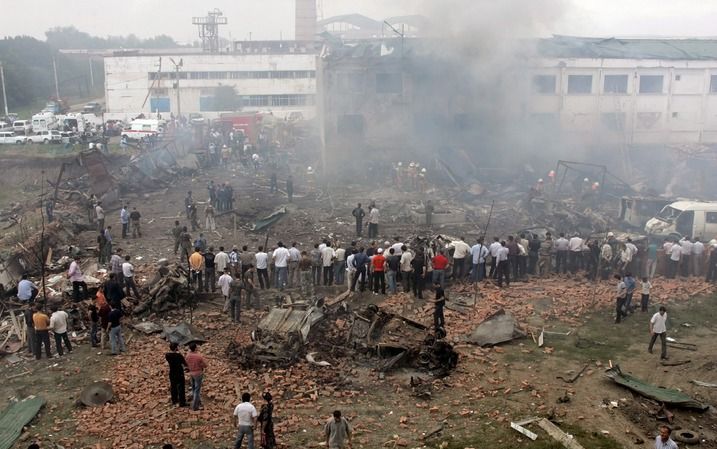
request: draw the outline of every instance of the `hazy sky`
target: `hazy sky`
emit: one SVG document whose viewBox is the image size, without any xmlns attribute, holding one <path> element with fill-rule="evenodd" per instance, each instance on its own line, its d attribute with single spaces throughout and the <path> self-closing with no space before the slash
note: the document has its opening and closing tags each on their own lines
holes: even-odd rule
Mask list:
<svg viewBox="0 0 717 449">
<path fill-rule="evenodd" d="M 205 16 L 209 6 L 220 8 L 229 19 L 229 25 L 222 28 L 221 36 L 236 40 L 247 39 L 250 32 L 253 39 L 293 38 L 293 0 L 216 0 L 205 2 L 194 0 L 33 0 L 31 10 L 43 12 L 39 14 L 28 14 L 27 8 L 19 6 L 4 8 L 0 18 L 0 36 L 24 34 L 44 38 L 44 31 L 51 27 L 73 25 L 83 31 L 100 36 L 134 34 L 144 37 L 167 33 L 180 42 L 189 42 L 196 39 L 196 30 L 191 24 L 191 16 Z M 717 2 L 707 0 L 567 0 L 563 17 L 545 27 L 546 33 L 599 36 L 716 36 Z M 323 17 L 356 12 L 379 19 L 395 15 L 421 13 L 424 5 L 431 2 L 439 4 L 442 0 L 316 0 L 323 4 Z M 506 17 L 506 26 L 510 24 L 510 17 Z M 530 0 L 538 4 L 543 0 Z"/>
</svg>

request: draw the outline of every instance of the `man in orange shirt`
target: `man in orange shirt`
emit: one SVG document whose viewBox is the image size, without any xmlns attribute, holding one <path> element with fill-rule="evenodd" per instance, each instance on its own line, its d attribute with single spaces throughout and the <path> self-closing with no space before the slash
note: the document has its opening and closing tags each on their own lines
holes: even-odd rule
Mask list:
<svg viewBox="0 0 717 449">
<path fill-rule="evenodd" d="M 375 295 L 379 294 L 378 293 L 379 287 L 379 282 L 381 289 L 381 294 L 385 295 L 386 293 L 385 277 L 384 276 L 385 271 L 386 259 L 383 255 L 383 248 L 378 248 L 377 252 L 371 259 L 371 263 L 373 274 L 373 290 Z"/>
<path fill-rule="evenodd" d="M 185 357 L 186 362 L 191 379 L 192 393 L 193 398 L 191 408 L 196 411 L 200 408 L 202 404 L 200 395 L 203 381 L 204 371 L 207 366 L 205 359 L 201 354 L 197 352 L 197 344 L 193 342 L 189 344 L 189 352 Z"/>
<path fill-rule="evenodd" d="M 49 330 L 50 328 L 50 319 L 46 314 L 42 312 L 40 306 L 36 304 L 35 311 L 32 317 L 36 335 L 35 340 L 35 356 L 37 360 L 41 360 L 42 346 L 44 343 L 47 358 L 52 357 L 50 346 Z"/>
<path fill-rule="evenodd" d="M 196 247 L 194 252 L 189 258 L 189 262 L 191 277 L 191 283 L 195 285 L 195 289 L 200 292 L 203 290 L 203 285 L 204 258 L 201 253 L 200 248 Z"/>
</svg>

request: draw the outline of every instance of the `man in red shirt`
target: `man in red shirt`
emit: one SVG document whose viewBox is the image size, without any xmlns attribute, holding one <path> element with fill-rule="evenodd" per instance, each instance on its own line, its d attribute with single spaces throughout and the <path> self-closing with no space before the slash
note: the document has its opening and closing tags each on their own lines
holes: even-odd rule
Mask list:
<svg viewBox="0 0 717 449">
<path fill-rule="evenodd" d="M 186 362 L 192 382 L 192 410 L 198 410 L 202 404 L 200 395 L 203 378 L 204 370 L 207 366 L 205 359 L 201 354 L 197 352 L 197 344 L 193 342 L 189 344 L 190 352 L 185 357 Z"/>
<path fill-rule="evenodd" d="M 371 263 L 373 274 L 373 290 L 375 295 L 378 295 L 379 283 L 380 283 L 381 290 L 381 294 L 385 295 L 386 293 L 385 279 L 384 275 L 385 271 L 386 259 L 383 255 L 383 248 L 379 248 L 376 253 L 371 259 Z"/>
<path fill-rule="evenodd" d="M 432 281 L 434 284 L 439 283 L 441 288 L 444 288 L 445 275 L 445 271 L 448 265 L 448 259 L 444 256 L 443 251 L 439 251 L 436 256 L 433 257 L 432 262 L 433 268 Z"/>
</svg>

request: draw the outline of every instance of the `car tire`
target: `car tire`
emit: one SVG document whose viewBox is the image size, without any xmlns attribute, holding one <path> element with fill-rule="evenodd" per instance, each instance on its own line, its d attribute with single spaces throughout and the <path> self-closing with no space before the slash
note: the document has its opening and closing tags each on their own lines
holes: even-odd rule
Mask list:
<svg viewBox="0 0 717 449">
<path fill-rule="evenodd" d="M 17 145 L 21 145 L 25 143 L 21 140 L 17 140 L 16 143 Z"/>
<path fill-rule="evenodd" d="M 43 144 L 48 144 L 49 142 L 49 140 L 48 139 L 44 139 L 43 142 Z"/>
<path fill-rule="evenodd" d="M 672 437 L 674 441 L 682 442 L 688 444 L 699 444 L 700 440 L 699 434 L 690 430 L 686 429 L 682 429 L 673 433 Z"/>
</svg>

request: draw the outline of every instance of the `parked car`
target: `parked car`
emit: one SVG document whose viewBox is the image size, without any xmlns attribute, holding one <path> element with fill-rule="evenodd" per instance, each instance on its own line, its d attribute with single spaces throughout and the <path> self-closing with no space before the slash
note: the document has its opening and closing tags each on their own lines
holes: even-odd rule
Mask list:
<svg viewBox="0 0 717 449">
<path fill-rule="evenodd" d="M 62 131 L 64 132 L 60 132 L 61 138 L 61 142 L 64 144 L 73 144 L 78 143 L 80 139 L 79 138 L 76 133 L 69 131 Z"/>
<path fill-rule="evenodd" d="M 33 128 L 31 120 L 17 120 L 13 122 L 13 132 L 20 134 L 27 134 L 31 133 Z"/>
<path fill-rule="evenodd" d="M 100 103 L 96 102 L 88 102 L 83 108 L 82 114 L 98 114 L 102 113 L 102 106 Z"/>
<path fill-rule="evenodd" d="M 62 137 L 59 131 L 55 130 L 48 130 L 39 132 L 33 135 L 27 136 L 27 142 L 47 144 L 50 143 L 62 143 Z"/>
<path fill-rule="evenodd" d="M 11 131 L 0 132 L 0 144 L 22 144 L 26 143 L 26 136 L 22 135 L 18 135 Z"/>
</svg>

